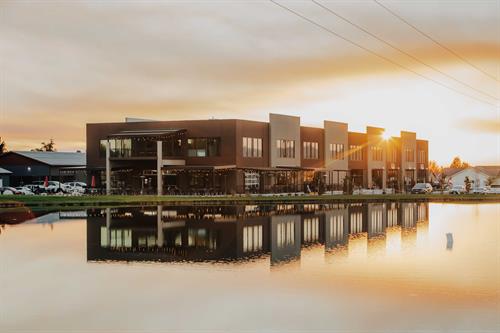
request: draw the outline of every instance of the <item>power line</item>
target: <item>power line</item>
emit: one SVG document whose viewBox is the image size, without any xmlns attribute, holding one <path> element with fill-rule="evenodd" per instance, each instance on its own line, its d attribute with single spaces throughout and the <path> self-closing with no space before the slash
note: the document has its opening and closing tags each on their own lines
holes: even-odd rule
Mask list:
<svg viewBox="0 0 500 333">
<path fill-rule="evenodd" d="M 423 65 L 428 67 L 444 76 L 465 86 L 483 95 L 493 99 L 498 100 L 497 97 L 478 89 L 466 83 L 461 81 L 431 65 L 426 63 L 418 58 L 398 47 L 388 42 L 382 38 L 372 33 L 366 29 L 353 22 L 315 0 L 312 0 L 312 2 L 332 14 L 362 31 L 383 43 L 396 50 L 404 54 L 412 59 L 417 62 Z"/>
<path fill-rule="evenodd" d="M 372 0 L 377 4 L 391 14 L 416 31 L 453 55 L 483 74 L 500 83 L 500 80 L 493 75 L 483 70 L 459 54 L 443 44 L 408 21 L 389 8 L 376 0 Z"/>
<path fill-rule="evenodd" d="M 474 96 L 463 92 L 417 72 L 388 58 L 349 39 L 324 26 L 295 11 L 286 6 L 279 3 L 274 0 L 269 0 L 269 1 L 287 11 L 310 23 L 334 36 L 343 40 L 373 55 L 384 60 L 389 63 L 408 71 L 418 76 L 457 93 L 475 100 L 494 107 L 497 108 L 496 104 L 478 98 Z"/>
</svg>

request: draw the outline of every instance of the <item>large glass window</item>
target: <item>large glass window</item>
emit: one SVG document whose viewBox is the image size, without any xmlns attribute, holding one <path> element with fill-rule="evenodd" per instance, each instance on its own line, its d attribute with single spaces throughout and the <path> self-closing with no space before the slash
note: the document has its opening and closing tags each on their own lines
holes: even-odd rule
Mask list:
<svg viewBox="0 0 500 333">
<path fill-rule="evenodd" d="M 261 251 L 263 247 L 263 229 L 262 225 L 257 225 L 255 226 L 249 226 L 243 228 L 243 251 L 244 253 Z"/>
<path fill-rule="evenodd" d="M 414 162 L 415 158 L 414 157 L 414 150 L 410 148 L 405 148 L 405 157 L 407 162 Z"/>
<path fill-rule="evenodd" d="M 344 144 L 334 143 L 329 144 L 330 156 L 333 159 L 338 160 L 342 160 L 345 158 L 344 149 Z"/>
<path fill-rule="evenodd" d="M 99 157 L 101 158 L 105 158 L 106 156 L 106 141 L 108 140 L 100 140 L 99 147 Z"/>
<path fill-rule="evenodd" d="M 349 148 L 349 160 L 354 161 L 362 161 L 363 159 L 363 155 L 362 146 L 358 145 L 350 145 Z"/>
<path fill-rule="evenodd" d="M 319 157 L 319 143 L 317 142 L 303 142 L 303 158 L 306 159 L 318 159 Z"/>
<path fill-rule="evenodd" d="M 383 152 L 382 147 L 378 146 L 370 146 L 371 157 L 373 161 L 383 161 Z"/>
<path fill-rule="evenodd" d="M 220 138 L 188 138 L 187 141 L 188 157 L 207 157 L 220 156 Z"/>
<path fill-rule="evenodd" d="M 277 149 L 278 157 L 283 158 L 295 158 L 295 141 L 293 140 L 288 140 L 280 139 L 276 141 L 276 145 Z"/>
<path fill-rule="evenodd" d="M 163 149 L 163 156 L 182 156 L 182 140 L 177 138 L 172 138 L 174 139 L 168 139 L 163 141 L 162 145 Z"/>
<path fill-rule="evenodd" d="M 122 158 L 131 157 L 132 149 L 131 150 L 132 145 L 132 141 L 129 137 L 128 139 L 109 139 L 110 151 L 110 156 L 113 157 L 117 157 Z M 105 145 L 104 147 L 104 157 L 105 155 Z M 104 141 L 106 140 L 101 140 Z"/>
<path fill-rule="evenodd" d="M 419 150 L 418 157 L 418 162 L 421 163 L 425 163 L 426 159 L 426 151 L 422 150 Z"/>
<path fill-rule="evenodd" d="M 286 222 L 282 222 L 277 224 L 277 244 L 278 248 L 283 248 L 292 245 L 292 247 L 295 243 L 295 228 L 294 223 L 293 221 L 290 221 Z"/>
<path fill-rule="evenodd" d="M 262 144 L 262 138 L 260 138 L 242 137 L 243 143 L 243 157 L 253 157 L 258 158 L 262 157 L 262 151 L 263 153 Z"/>
</svg>

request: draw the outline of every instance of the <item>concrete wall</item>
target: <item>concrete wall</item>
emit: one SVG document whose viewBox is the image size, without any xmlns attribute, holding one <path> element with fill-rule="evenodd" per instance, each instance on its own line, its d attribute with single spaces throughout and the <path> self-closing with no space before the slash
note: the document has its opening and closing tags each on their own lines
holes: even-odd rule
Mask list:
<svg viewBox="0 0 500 333">
<path fill-rule="evenodd" d="M 416 140 L 416 133 L 410 132 L 401 131 L 400 141 L 401 143 L 401 170 L 402 184 L 404 184 L 405 175 L 407 170 L 414 170 L 414 179 L 416 179 L 416 162 L 417 158 L 416 153 L 417 149 Z M 406 155 L 406 149 L 413 149 L 413 161 L 407 160 Z"/>
<path fill-rule="evenodd" d="M 300 124 L 300 117 L 274 114 L 269 114 L 270 144 L 269 148 L 270 164 L 271 167 L 300 167 L 301 159 L 301 155 Z M 291 140 L 295 141 L 295 158 L 279 158 L 276 141 L 281 139 L 286 140 Z"/>
<path fill-rule="evenodd" d="M 383 170 L 383 177 L 382 188 L 385 188 L 386 184 L 386 174 L 385 170 L 386 162 L 386 144 L 382 136 L 384 132 L 384 128 L 371 127 L 367 127 L 366 131 L 367 135 L 367 184 L 369 188 L 374 185 L 372 177 L 372 170 L 376 169 Z M 382 150 L 382 160 L 380 161 L 375 160 L 372 151 L 372 147 L 380 147 Z"/>
</svg>

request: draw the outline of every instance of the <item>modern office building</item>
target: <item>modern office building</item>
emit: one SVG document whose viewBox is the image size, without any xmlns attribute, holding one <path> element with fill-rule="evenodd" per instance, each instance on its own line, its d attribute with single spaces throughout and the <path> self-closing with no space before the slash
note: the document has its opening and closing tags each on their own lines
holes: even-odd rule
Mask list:
<svg viewBox="0 0 500 333">
<path fill-rule="evenodd" d="M 402 132 L 400 136 L 385 139 L 384 128 L 367 127 L 366 133 L 349 132 L 347 124 L 325 120 L 323 128 L 301 126 L 299 117 L 274 114 L 270 114 L 268 122 L 228 119 L 169 121 L 126 120 L 120 123 L 105 123 L 87 124 L 87 169 L 89 180 L 94 177 L 97 185 L 106 189 L 107 193 L 250 193 L 350 191 L 354 188 L 370 188 L 402 190 L 417 182 L 425 182 L 428 178 L 428 142 L 416 139 L 416 133 Z"/>
</svg>

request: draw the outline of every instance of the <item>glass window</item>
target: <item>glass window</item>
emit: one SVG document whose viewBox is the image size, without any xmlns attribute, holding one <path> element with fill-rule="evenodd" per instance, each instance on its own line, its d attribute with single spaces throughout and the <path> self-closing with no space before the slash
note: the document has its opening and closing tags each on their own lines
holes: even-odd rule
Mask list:
<svg viewBox="0 0 500 333">
<path fill-rule="evenodd" d="M 287 140 L 281 139 L 276 141 L 278 157 L 283 158 L 295 158 L 295 141 L 293 140 Z"/>
<path fill-rule="evenodd" d="M 100 140 L 99 147 L 99 157 L 101 158 L 105 158 L 106 156 L 106 141 L 108 140 Z"/>
<path fill-rule="evenodd" d="M 362 146 L 358 145 L 350 145 L 349 148 L 349 160 L 354 161 L 362 161 L 363 159 Z"/>
<path fill-rule="evenodd" d="M 383 159 L 383 152 L 382 147 L 378 146 L 371 146 L 370 148 L 372 161 L 373 160 L 376 161 L 382 161 Z"/>
<path fill-rule="evenodd" d="M 187 140 L 188 152 L 188 157 L 207 157 L 220 156 L 220 138 L 190 138 Z"/>
</svg>

